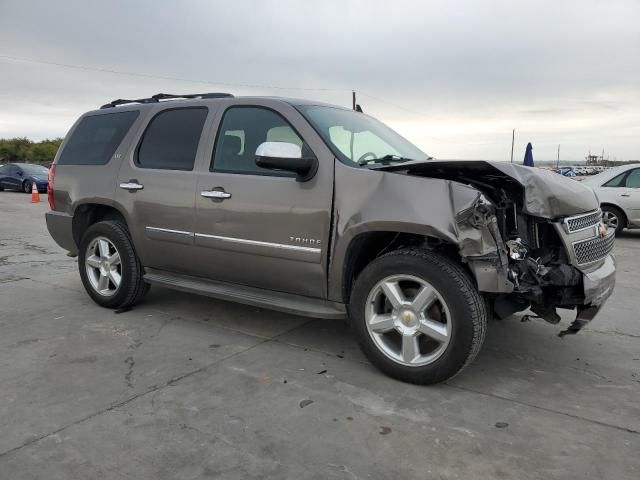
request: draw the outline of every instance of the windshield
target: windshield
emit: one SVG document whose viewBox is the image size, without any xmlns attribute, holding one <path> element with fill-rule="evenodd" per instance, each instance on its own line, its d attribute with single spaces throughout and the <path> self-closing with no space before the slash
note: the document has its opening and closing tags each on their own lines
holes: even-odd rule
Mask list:
<svg viewBox="0 0 640 480">
<path fill-rule="evenodd" d="M 338 108 L 321 106 L 303 106 L 299 108 L 332 149 L 336 155 L 343 163 L 359 165 L 365 165 L 369 163 L 389 163 L 412 160 L 426 160 L 431 158 L 411 143 L 383 123 L 362 113 Z"/>
<path fill-rule="evenodd" d="M 45 167 L 38 165 L 23 165 L 19 167 L 23 170 L 24 173 L 31 175 L 49 176 L 48 175 L 48 169 Z"/>
</svg>

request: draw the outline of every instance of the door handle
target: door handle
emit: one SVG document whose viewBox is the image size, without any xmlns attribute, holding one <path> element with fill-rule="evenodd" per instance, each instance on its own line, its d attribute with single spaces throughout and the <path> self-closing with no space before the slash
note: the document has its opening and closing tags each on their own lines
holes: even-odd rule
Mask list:
<svg viewBox="0 0 640 480">
<path fill-rule="evenodd" d="M 201 191 L 201 196 L 206 198 L 219 199 L 226 199 L 232 197 L 231 193 L 226 192 L 223 190 L 211 190 L 207 191 Z"/>
<path fill-rule="evenodd" d="M 622 193 L 621 196 L 624 197 L 629 197 L 632 195 L 629 193 Z"/>
<path fill-rule="evenodd" d="M 144 188 L 144 186 L 134 179 L 132 179 L 127 182 L 119 183 L 119 187 L 126 190 L 133 191 L 140 190 Z"/>
</svg>

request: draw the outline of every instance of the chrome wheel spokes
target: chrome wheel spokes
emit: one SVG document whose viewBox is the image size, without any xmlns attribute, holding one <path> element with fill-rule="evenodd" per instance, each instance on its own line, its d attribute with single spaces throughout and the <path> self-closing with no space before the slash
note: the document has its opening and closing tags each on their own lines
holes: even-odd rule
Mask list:
<svg viewBox="0 0 640 480">
<path fill-rule="evenodd" d="M 421 278 L 409 275 L 393 275 L 378 282 L 371 291 L 367 299 L 365 318 L 367 328 L 377 347 L 388 357 L 401 364 L 411 366 L 421 366 L 433 362 L 443 354 L 451 339 L 451 321 L 449 309 L 443 298 L 433 286 Z"/>
<path fill-rule="evenodd" d="M 87 276 L 92 287 L 99 294 L 105 296 L 111 296 L 115 294 L 122 282 L 122 267 L 120 255 L 114 244 L 105 237 L 97 237 L 91 241 L 87 249 L 85 259 L 85 265 Z"/>
<path fill-rule="evenodd" d="M 617 216 L 613 212 L 609 211 L 604 211 L 603 214 L 603 222 L 609 227 L 613 229 L 617 228 L 619 224 L 619 220 Z"/>
</svg>

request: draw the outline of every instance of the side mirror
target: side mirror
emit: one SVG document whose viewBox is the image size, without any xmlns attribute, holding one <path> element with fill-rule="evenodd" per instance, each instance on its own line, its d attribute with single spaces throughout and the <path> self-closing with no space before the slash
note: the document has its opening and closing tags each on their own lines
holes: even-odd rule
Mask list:
<svg viewBox="0 0 640 480">
<path fill-rule="evenodd" d="M 314 157 L 303 157 L 301 148 L 296 144 L 285 142 L 264 142 L 257 147 L 255 161 L 256 165 L 263 168 L 293 172 L 296 174 L 296 181 L 306 181 L 312 178 L 317 171 L 318 165 L 318 160 Z"/>
</svg>

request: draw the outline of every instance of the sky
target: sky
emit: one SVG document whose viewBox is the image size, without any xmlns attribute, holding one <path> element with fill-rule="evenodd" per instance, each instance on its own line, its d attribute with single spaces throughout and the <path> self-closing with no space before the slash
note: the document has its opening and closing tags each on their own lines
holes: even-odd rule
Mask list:
<svg viewBox="0 0 640 480">
<path fill-rule="evenodd" d="M 353 89 L 365 112 L 379 118 L 435 158 L 510 160 L 512 129 L 516 129 L 514 159 L 521 162 L 527 142 L 532 142 L 535 160 L 554 160 L 560 144 L 560 160 L 582 160 L 589 151 L 617 160 L 640 160 L 640 0 L 435 1 L 293 0 L 174 1 L 156 0 L 121 1 L 67 0 L 62 1 L 0 0 L 0 138 L 23 136 L 36 140 L 64 135 L 78 116 L 113 99 L 147 97 L 157 93 L 229 92 L 238 95 L 274 95 L 317 100 L 349 107 Z"/>
</svg>

